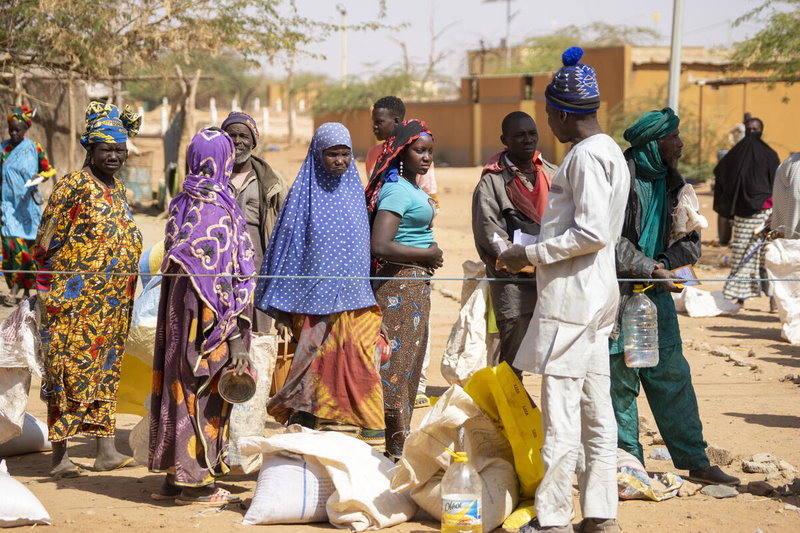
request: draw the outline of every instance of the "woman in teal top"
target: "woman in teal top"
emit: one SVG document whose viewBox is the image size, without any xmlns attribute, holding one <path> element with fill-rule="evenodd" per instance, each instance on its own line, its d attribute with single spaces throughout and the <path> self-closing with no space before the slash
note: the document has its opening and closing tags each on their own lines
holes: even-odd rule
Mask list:
<svg viewBox="0 0 800 533">
<path fill-rule="evenodd" d="M 416 177 L 429 171 L 433 158 L 433 136 L 423 122 L 412 119 L 396 127 L 392 136 L 385 143 L 366 191 L 368 207 L 372 220 L 371 248 L 376 264 L 375 276 L 394 279 L 375 281 L 374 286 L 376 299 L 383 312 L 383 321 L 392 349 L 391 359 L 381 369 L 386 427 L 386 454 L 395 460 L 401 456 L 406 436 L 409 432 L 413 407 L 427 344 L 430 307 L 430 275 L 443 264 L 442 252 L 433 239 L 432 223 L 435 212 L 433 200 L 416 185 Z"/>
</svg>

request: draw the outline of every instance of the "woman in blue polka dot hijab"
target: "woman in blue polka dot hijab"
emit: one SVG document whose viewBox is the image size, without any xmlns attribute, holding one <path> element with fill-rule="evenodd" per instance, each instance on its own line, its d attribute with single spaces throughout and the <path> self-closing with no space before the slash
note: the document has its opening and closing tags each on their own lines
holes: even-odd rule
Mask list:
<svg viewBox="0 0 800 533">
<path fill-rule="evenodd" d="M 292 186 L 276 223 L 260 274 L 273 277 L 260 279 L 256 291 L 255 305 L 274 317 L 279 330 L 288 329 L 298 344 L 286 384 L 270 401 L 268 411 L 280 421 L 300 424 L 313 429 L 329 429 L 347 432 L 378 446 L 382 446 L 384 434 L 383 398 L 378 365 L 387 345 L 380 335 L 382 316 L 369 283 L 370 253 L 370 232 L 362 183 L 352 155 L 352 143 L 348 129 L 340 123 L 324 123 L 315 132 L 305 160 Z"/>
</svg>

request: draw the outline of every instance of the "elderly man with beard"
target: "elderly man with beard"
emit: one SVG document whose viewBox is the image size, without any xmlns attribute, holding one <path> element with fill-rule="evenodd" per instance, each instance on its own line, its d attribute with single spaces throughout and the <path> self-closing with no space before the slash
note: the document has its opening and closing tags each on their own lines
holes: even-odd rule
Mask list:
<svg viewBox="0 0 800 533">
<path fill-rule="evenodd" d="M 259 133 L 254 119 L 246 113 L 232 111 L 222 124 L 221 128 L 230 136 L 234 143 L 235 157 L 233 172 L 230 184 L 235 199 L 244 214 L 255 251 L 255 262 L 256 272 L 260 272 L 263 259 L 275 223 L 289 189 L 284 179 L 270 167 L 266 161 L 252 154 L 259 139 Z M 252 328 L 254 332 L 266 333 L 271 329 L 272 319 L 262 311 L 255 308 Z"/>
<path fill-rule="evenodd" d="M 624 137 L 632 146 L 625 153 L 631 175 L 631 184 L 621 237 L 616 248 L 617 277 L 623 279 L 658 279 L 657 285 L 645 293 L 657 307 L 658 318 L 659 362 L 654 368 L 628 368 L 624 361 L 624 339 L 620 329 L 622 312 L 633 291 L 633 282 L 621 282 L 619 312 L 610 343 L 611 395 L 618 428 L 618 447 L 632 454 L 644 463 L 643 450 L 639 440 L 637 397 L 642 386 L 656 422 L 676 468 L 689 471 L 689 479 L 705 483 L 734 485 L 739 483 L 739 479 L 726 474 L 717 466 L 711 466 L 706 453 L 697 401 L 691 378 L 691 369 L 682 352 L 682 343 L 675 305 L 669 292 L 681 292 L 682 288 L 676 285 L 677 276 L 670 270 L 697 262 L 701 254 L 700 233 L 694 230 L 670 244 L 670 236 L 673 214 L 685 183 L 677 167 L 683 145 L 678 127 L 681 120 L 670 107 L 657 111 L 649 111 L 624 132 Z"/>
</svg>

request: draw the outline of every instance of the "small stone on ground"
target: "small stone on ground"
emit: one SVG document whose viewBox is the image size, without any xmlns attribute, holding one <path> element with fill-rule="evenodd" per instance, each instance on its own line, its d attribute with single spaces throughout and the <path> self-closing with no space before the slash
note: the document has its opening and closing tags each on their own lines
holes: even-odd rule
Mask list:
<svg viewBox="0 0 800 533">
<path fill-rule="evenodd" d="M 718 499 L 730 498 L 738 496 L 739 492 L 733 487 L 722 485 L 708 485 L 703 487 L 700 492 L 708 496 L 711 496 Z"/>
<path fill-rule="evenodd" d="M 689 497 L 693 496 L 699 492 L 703 485 L 696 483 L 692 482 L 684 479 L 682 484 L 678 492 L 678 497 Z"/>
<path fill-rule="evenodd" d="M 774 487 L 768 483 L 764 481 L 752 481 L 748 483 L 747 488 L 748 492 L 754 495 L 761 496 L 767 496 L 773 492 Z"/>
</svg>

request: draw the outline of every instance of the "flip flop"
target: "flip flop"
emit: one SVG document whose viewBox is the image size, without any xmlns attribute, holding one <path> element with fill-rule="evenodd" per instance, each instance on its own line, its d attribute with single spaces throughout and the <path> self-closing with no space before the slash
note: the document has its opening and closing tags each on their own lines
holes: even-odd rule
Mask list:
<svg viewBox="0 0 800 533">
<path fill-rule="evenodd" d="M 201 505 L 218 506 L 231 503 L 237 503 L 242 500 L 237 496 L 233 496 L 227 489 L 218 488 L 211 494 L 202 496 L 188 497 L 182 495 L 175 499 L 175 503 L 179 505 L 189 505 L 196 504 Z"/>
<path fill-rule="evenodd" d="M 77 465 L 73 465 L 73 466 L 67 469 L 63 470 L 51 470 L 49 474 L 52 478 L 56 480 L 81 477 L 85 475 L 85 471 Z"/>
<path fill-rule="evenodd" d="M 100 468 L 94 467 L 94 470 L 100 472 L 105 472 L 117 470 L 124 468 L 142 466 L 136 459 L 132 457 L 128 457 L 119 464 L 113 467 L 109 468 Z"/>
</svg>

